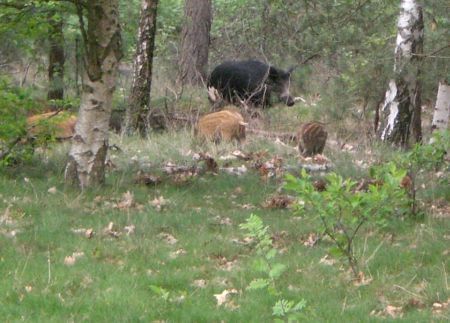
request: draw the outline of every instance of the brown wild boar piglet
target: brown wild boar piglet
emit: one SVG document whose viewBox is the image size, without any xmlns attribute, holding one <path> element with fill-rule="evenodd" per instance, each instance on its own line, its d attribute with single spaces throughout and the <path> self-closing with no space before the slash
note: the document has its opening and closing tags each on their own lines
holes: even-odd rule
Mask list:
<svg viewBox="0 0 450 323">
<path fill-rule="evenodd" d="M 298 147 L 300 154 L 306 157 L 311 156 L 322 153 L 324 149 L 327 138 L 327 132 L 323 124 L 318 122 L 309 122 L 301 126 L 297 134 L 298 143 Z"/>
<path fill-rule="evenodd" d="M 223 110 L 207 114 L 199 119 L 196 129 L 196 135 L 201 138 L 214 141 L 216 144 L 222 140 L 229 141 L 236 140 L 239 142 L 245 138 L 245 131 L 247 123 L 245 123 L 241 114 L 235 108 L 228 106 Z"/>
</svg>

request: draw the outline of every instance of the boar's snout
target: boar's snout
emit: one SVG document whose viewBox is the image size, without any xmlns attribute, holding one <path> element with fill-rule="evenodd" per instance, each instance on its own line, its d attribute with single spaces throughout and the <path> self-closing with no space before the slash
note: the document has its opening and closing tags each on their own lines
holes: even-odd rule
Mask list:
<svg viewBox="0 0 450 323">
<path fill-rule="evenodd" d="M 293 106 L 295 103 L 295 101 L 293 97 L 289 96 L 282 96 L 281 99 L 281 101 L 285 103 L 288 106 Z"/>
</svg>

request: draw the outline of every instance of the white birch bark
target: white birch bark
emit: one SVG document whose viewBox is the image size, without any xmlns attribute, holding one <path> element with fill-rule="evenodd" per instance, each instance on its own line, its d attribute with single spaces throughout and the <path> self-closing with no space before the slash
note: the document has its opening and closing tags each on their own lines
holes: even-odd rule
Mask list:
<svg viewBox="0 0 450 323">
<path fill-rule="evenodd" d="M 439 85 L 436 103 L 433 116 L 432 127 L 432 131 L 444 131 L 448 129 L 449 120 L 450 116 L 450 85 L 440 81 Z M 433 142 L 433 139 L 430 140 Z"/>
<path fill-rule="evenodd" d="M 138 129 L 143 135 L 149 126 L 150 98 L 152 75 L 153 55 L 155 39 L 157 12 L 158 0 L 141 0 L 141 7 L 140 20 L 138 32 L 138 37 L 134 62 L 134 72 L 128 105 L 126 111 L 125 127 L 128 133 Z"/>
<path fill-rule="evenodd" d="M 382 114 L 380 130 L 379 136 L 381 140 L 404 146 L 408 143 L 410 132 L 413 132 L 417 141 L 421 139 L 421 84 L 419 79 L 421 55 L 423 51 L 423 24 L 422 9 L 419 5 L 416 0 L 402 0 L 401 4 L 399 20 L 397 25 L 398 29 L 395 52 L 395 63 L 394 68 L 395 78 L 389 82 L 389 88 L 386 93 L 384 103 L 381 110 Z"/>
<path fill-rule="evenodd" d="M 120 38 L 120 28 L 118 16 L 118 0 L 99 0 L 86 3 L 88 23 L 88 29 L 84 30 L 83 16 L 81 15 L 80 21 L 84 38 L 86 55 L 85 70 L 83 77 L 83 88 L 78 119 L 73 138 L 65 173 L 66 182 L 77 185 L 83 188 L 104 183 L 105 174 L 105 161 L 108 147 L 109 127 L 109 121 L 111 113 L 111 103 L 115 85 L 118 63 L 121 57 Z"/>
</svg>

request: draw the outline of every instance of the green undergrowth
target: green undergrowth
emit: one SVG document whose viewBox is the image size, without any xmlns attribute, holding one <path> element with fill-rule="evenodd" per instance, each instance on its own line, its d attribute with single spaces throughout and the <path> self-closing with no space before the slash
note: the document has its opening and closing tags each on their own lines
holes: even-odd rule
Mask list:
<svg viewBox="0 0 450 323">
<path fill-rule="evenodd" d="M 243 176 L 205 173 L 179 184 L 163 174 L 161 169 L 168 160 L 177 165 L 193 165 L 192 152 L 209 151 L 222 167 L 226 162 L 219 159 L 240 148 L 243 152 L 268 150 L 269 158 L 277 153 L 290 163 L 296 162 L 291 150 L 259 139 L 249 138 L 246 144 L 203 145 L 194 141 L 187 130 L 176 134 L 157 135 L 142 139 L 113 136 L 112 141 L 122 150 L 109 152 L 115 168 L 109 169 L 105 187 L 80 192 L 64 186 L 63 175 L 67 145 L 61 145 L 36 154 L 28 164 L 2 169 L 0 175 L 0 317 L 3 322 L 26 321 L 62 322 L 69 321 L 266 322 L 274 321 L 273 306 L 279 299 L 305 301 L 300 321 L 321 322 L 361 322 L 393 319 L 386 309 L 390 306 L 401 309 L 394 315 L 396 320 L 407 322 L 448 321 L 449 309 L 433 310 L 433 303 L 446 303 L 450 296 L 448 277 L 450 271 L 448 256 L 450 224 L 447 217 L 436 217 L 429 204 L 424 207 L 425 214 L 422 218 L 398 217 L 386 228 L 369 225 L 363 227 L 353 243 L 364 277 L 361 283 L 355 282 L 345 262 L 328 254 L 333 242 L 322 235 L 319 215 L 312 213 L 296 213 L 289 209 L 264 208 L 264 202 L 279 191 L 284 178 L 262 180 L 257 171 L 249 169 Z M 277 254 L 273 263 L 284 265 L 283 274 L 276 277 L 276 293 L 247 290 L 252 281 L 267 277 L 267 273 L 255 271 L 254 264 L 257 257 L 254 243 L 241 227 L 253 213 L 263 221 Z M 134 178 L 140 169 L 161 176 L 162 183 L 147 186 L 135 183 Z M 422 195 L 432 201 L 434 196 L 447 197 L 450 189 L 442 185 L 432 191 L 425 189 Z M 218 299 L 225 291 L 230 293 L 219 306 Z M 334 160 L 338 174 L 344 161 Z M 312 244 L 308 242 L 314 236 L 322 238 Z M 352 176 L 351 166 L 342 173 Z M 233 161 L 232 165 L 240 165 L 245 162 Z M 365 170 L 360 170 L 359 176 L 364 176 Z"/>
</svg>

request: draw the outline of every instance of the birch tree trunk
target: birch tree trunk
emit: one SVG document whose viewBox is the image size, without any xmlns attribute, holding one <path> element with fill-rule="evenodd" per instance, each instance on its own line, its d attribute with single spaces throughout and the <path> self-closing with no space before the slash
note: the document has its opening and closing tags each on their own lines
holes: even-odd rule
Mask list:
<svg viewBox="0 0 450 323">
<path fill-rule="evenodd" d="M 142 0 L 137 44 L 134 62 L 134 75 L 130 93 L 129 104 L 126 111 L 126 123 L 125 128 L 128 133 L 138 129 L 141 134 L 145 134 L 149 129 L 150 96 L 152 76 L 153 57 L 154 49 L 156 26 L 157 10 L 158 0 Z"/>
<path fill-rule="evenodd" d="M 53 10 L 49 15 L 48 21 L 49 23 L 49 34 L 48 38 L 49 42 L 49 60 L 48 71 L 49 87 L 47 96 L 48 100 L 62 100 L 64 97 L 64 71 L 65 57 L 64 46 L 63 23 L 62 18 L 55 18 L 55 13 Z"/>
<path fill-rule="evenodd" d="M 432 131 L 444 131 L 448 129 L 449 120 L 450 116 L 450 85 L 444 82 L 440 82 L 439 85 L 436 103 L 434 112 L 433 116 L 432 127 Z"/>
<path fill-rule="evenodd" d="M 381 140 L 391 143 L 398 146 L 408 146 L 411 132 L 416 142 L 420 142 L 422 137 L 421 128 L 421 89 L 420 72 L 423 49 L 423 22 L 422 9 L 419 5 L 416 0 L 401 0 L 400 14 L 397 26 L 398 30 L 395 52 L 395 61 L 394 70 L 395 78 L 389 82 L 389 88 L 386 93 L 384 103 L 382 108 L 381 123 L 378 134 Z"/>
<path fill-rule="evenodd" d="M 105 178 L 105 162 L 108 146 L 108 129 L 111 112 L 111 106 L 112 96 L 115 86 L 118 63 L 122 55 L 118 5 L 118 0 L 103 0 L 79 1 L 75 0 L 84 43 L 85 57 L 81 100 L 79 113 L 68 161 L 65 172 L 66 183 L 80 186 L 82 189 L 103 183 Z M 84 23 L 84 10 L 87 15 L 87 30 Z"/>
<path fill-rule="evenodd" d="M 203 85 L 206 79 L 210 37 L 210 33 L 212 18 L 212 9 L 211 0 L 185 0 L 185 18 L 182 31 L 180 61 L 180 73 L 179 78 L 182 84 L 199 85 Z"/>
</svg>

